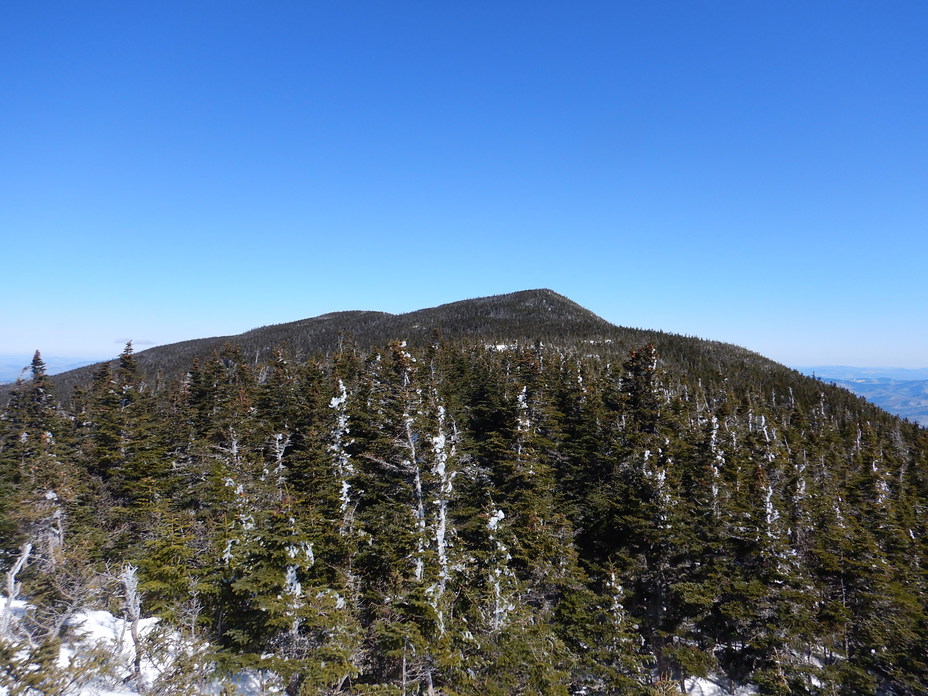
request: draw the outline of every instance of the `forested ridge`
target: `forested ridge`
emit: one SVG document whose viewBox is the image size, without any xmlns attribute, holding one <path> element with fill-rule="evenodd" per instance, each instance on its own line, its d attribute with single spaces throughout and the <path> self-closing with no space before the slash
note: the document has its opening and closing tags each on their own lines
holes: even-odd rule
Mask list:
<svg viewBox="0 0 928 696">
<path fill-rule="evenodd" d="M 147 349 L 137 354 L 139 368 L 149 386 L 155 388 L 183 377 L 194 360 L 204 360 L 230 342 L 239 348 L 244 360 L 257 364 L 271 360 L 276 349 L 284 347 L 295 361 L 338 351 L 346 339 L 363 351 L 385 346 L 390 340 L 405 340 L 411 344 L 427 345 L 436 330 L 445 338 L 476 339 L 488 344 L 531 343 L 538 341 L 561 344 L 587 342 L 594 346 L 593 351 L 627 356 L 629 350 L 651 343 L 658 347 L 665 362 L 688 371 L 729 372 L 747 367 L 754 372 L 785 369 L 761 356 L 736 346 L 657 331 L 615 326 L 556 292 L 540 289 L 466 300 L 397 315 L 372 311 L 337 312 L 292 322 L 256 328 L 237 335 L 202 338 Z M 52 380 L 59 398 L 67 402 L 75 388 L 87 386 L 99 366 L 87 366 L 54 376 Z M 0 399 L 9 392 L 11 387 L 0 385 Z"/>
<path fill-rule="evenodd" d="M 928 431 L 890 416 L 864 401 L 733 346 L 615 327 L 555 301 L 546 311 L 589 328 L 558 331 L 558 317 L 542 318 L 536 304 L 524 313 L 523 338 L 502 345 L 492 312 L 461 303 L 458 317 L 486 317 L 470 331 L 447 335 L 455 320 L 375 345 L 344 332 L 314 354 L 286 345 L 259 355 L 230 341 L 189 362 L 181 375 L 144 371 L 130 344 L 115 362 L 101 365 L 65 397 L 36 354 L 30 379 L 16 385 L 0 422 L 0 568 L 36 610 L 14 628 L 0 624 L 2 678 L 29 693 L 66 693 L 68 676 L 54 666 L 70 613 L 85 605 L 126 612 L 127 569 L 137 577 L 140 609 L 205 648 L 146 689 L 153 693 L 200 693 L 210 675 L 257 669 L 276 677 L 287 694 L 658 694 L 679 692 L 684 677 L 709 675 L 771 694 L 922 694 L 928 692 L 928 544 Z M 529 293 L 520 302 L 552 297 Z"/>
</svg>

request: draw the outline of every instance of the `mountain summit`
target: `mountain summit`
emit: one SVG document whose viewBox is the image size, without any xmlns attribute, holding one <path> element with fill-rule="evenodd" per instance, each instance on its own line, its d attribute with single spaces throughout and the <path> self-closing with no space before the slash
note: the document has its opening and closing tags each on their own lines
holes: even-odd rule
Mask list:
<svg viewBox="0 0 928 696">
<path fill-rule="evenodd" d="M 366 349 L 396 339 L 419 343 L 431 340 L 436 333 L 449 338 L 480 338 L 489 343 L 542 340 L 602 340 L 614 338 L 619 328 L 567 298 L 549 289 L 536 289 L 459 301 L 399 314 L 374 311 L 341 311 L 285 323 L 259 327 L 237 335 L 201 338 L 152 348 L 139 352 L 136 357 L 143 372 L 150 375 L 176 376 L 186 370 L 193 359 L 204 359 L 227 343 L 237 345 L 244 354 L 259 360 L 269 357 L 274 348 L 282 347 L 299 356 L 331 352 L 346 340 Z M 89 366 L 54 376 L 59 394 L 65 394 L 74 386 L 87 383 L 95 367 Z"/>
<path fill-rule="evenodd" d="M 275 350 L 282 349 L 297 359 L 328 354 L 350 344 L 364 350 L 398 340 L 420 346 L 432 342 L 437 334 L 445 339 L 466 340 L 489 345 L 531 344 L 537 342 L 561 346 L 596 345 L 596 352 L 623 360 L 631 350 L 653 344 L 666 367 L 713 379 L 719 376 L 775 375 L 782 383 L 798 377 L 797 373 L 758 354 L 730 344 L 662 332 L 615 325 L 551 289 L 533 289 L 498 295 L 469 299 L 399 314 L 374 311 L 341 311 L 285 323 L 260 327 L 235 335 L 202 338 L 149 348 L 135 355 L 140 371 L 150 381 L 166 382 L 184 375 L 195 360 L 202 361 L 227 345 L 234 345 L 255 364 L 271 359 Z M 59 397 L 67 400 L 75 387 L 88 385 L 99 364 L 84 367 L 51 377 Z"/>
<path fill-rule="evenodd" d="M 548 289 L 452 303 L 411 313 L 343 312 L 253 331 L 119 355 L 117 363 L 69 373 L 79 391 L 48 377 L 39 355 L 0 413 L 0 563 L 5 562 L 9 599 L 28 598 L 36 608 L 0 622 L 0 645 L 39 693 L 72 681 L 87 662 L 60 660 L 61 627 L 80 610 L 119 607 L 108 595 L 126 596 L 126 617 L 155 616 L 164 630 L 136 650 L 135 664 L 98 662 L 100 676 L 139 673 L 139 660 L 191 647 L 145 691 L 170 694 L 208 679 L 202 656 L 215 656 L 217 691 L 260 671 L 280 694 L 422 694 L 476 696 L 703 693 L 721 683 L 766 696 L 844 694 L 913 696 L 928 693 L 928 516 L 928 431 L 894 417 L 846 392 L 730 344 L 614 326 Z M 122 567 L 117 591 L 112 569 Z"/>
</svg>

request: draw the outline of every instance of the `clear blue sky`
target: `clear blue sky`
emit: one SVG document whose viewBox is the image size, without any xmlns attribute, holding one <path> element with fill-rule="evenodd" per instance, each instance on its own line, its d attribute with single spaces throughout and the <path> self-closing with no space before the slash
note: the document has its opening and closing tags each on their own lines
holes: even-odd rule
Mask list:
<svg viewBox="0 0 928 696">
<path fill-rule="evenodd" d="M 660 329 L 738 343 L 785 363 L 928 367 L 928 2 L 815 1 L 542 2 L 120 2 L 6 2 L 0 9 L 0 223 L 3 257 L 0 352 L 110 358 L 132 337 L 138 348 L 354 308 L 401 312 L 459 299 L 548 286 L 618 324 Z"/>
</svg>

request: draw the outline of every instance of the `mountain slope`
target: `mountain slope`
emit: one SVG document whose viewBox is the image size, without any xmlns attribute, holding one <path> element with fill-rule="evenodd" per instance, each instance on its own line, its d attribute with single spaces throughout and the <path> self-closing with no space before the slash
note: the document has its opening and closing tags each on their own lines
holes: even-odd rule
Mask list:
<svg viewBox="0 0 928 696">
<path fill-rule="evenodd" d="M 588 345 L 588 351 L 623 361 L 631 351 L 647 344 L 655 345 L 663 367 L 688 374 L 692 379 L 715 384 L 723 383 L 732 390 L 744 390 L 762 383 L 775 392 L 793 391 L 813 396 L 824 390 L 848 408 L 871 407 L 868 403 L 830 385 L 825 385 L 747 349 L 731 344 L 651 330 L 617 326 L 551 289 L 538 289 L 464 300 L 401 314 L 372 311 L 342 311 L 285 323 L 255 328 L 238 335 L 202 338 L 156 347 L 135 353 L 139 368 L 150 385 L 168 383 L 186 374 L 195 360 L 202 361 L 228 344 L 236 346 L 252 364 L 268 361 L 279 347 L 298 360 L 314 355 L 330 354 L 343 345 L 354 345 L 363 351 L 391 340 L 404 340 L 413 345 L 428 345 L 435 335 L 489 345 L 542 342 L 566 347 Z M 88 386 L 99 363 L 56 375 L 51 378 L 59 398 L 67 403 L 75 388 Z M 0 386 L 0 402 L 5 402 L 11 386 Z"/>
<path fill-rule="evenodd" d="M 802 374 L 815 376 L 821 381 L 839 386 L 893 414 L 928 427 L 928 368 L 890 368 L 831 366 L 815 366 L 813 367 L 796 367 Z"/>
<path fill-rule="evenodd" d="M 331 313 L 287 323 L 259 327 L 237 335 L 203 338 L 147 349 L 136 354 L 141 368 L 150 377 L 175 377 L 187 370 L 194 359 L 204 359 L 227 343 L 238 345 L 244 354 L 257 360 L 266 359 L 276 347 L 285 347 L 296 356 L 332 352 L 346 339 L 364 349 L 396 338 L 416 343 L 428 342 L 436 330 L 448 338 L 481 337 L 492 343 L 521 340 L 542 340 L 567 337 L 592 340 L 613 337 L 618 328 L 563 296 L 545 288 L 466 300 L 397 315 L 372 311 L 350 311 Z M 90 366 L 55 376 L 53 380 L 62 396 L 75 386 L 87 383 L 96 367 Z"/>
<path fill-rule="evenodd" d="M 203 360 L 227 344 L 237 345 L 244 355 L 256 363 L 270 358 L 276 348 L 281 347 L 296 358 L 332 352 L 344 343 L 353 344 L 362 350 L 386 344 L 389 340 L 405 340 L 414 345 L 424 345 L 432 341 L 436 331 L 446 338 L 466 339 L 491 345 L 499 344 L 544 342 L 567 345 L 585 342 L 596 345 L 596 351 L 624 358 L 629 351 L 649 343 L 654 344 L 667 364 L 708 376 L 725 373 L 730 380 L 736 374 L 774 373 L 783 374 L 792 371 L 748 350 L 733 345 L 657 331 L 617 326 L 552 290 L 538 289 L 459 301 L 398 315 L 372 311 L 350 311 L 331 313 L 287 323 L 259 327 L 237 335 L 202 338 L 152 348 L 136 353 L 140 368 L 150 381 L 157 382 L 174 379 L 186 373 L 194 359 Z M 59 397 L 67 400 L 75 387 L 88 385 L 99 363 L 56 375 L 52 379 Z M 9 387 L 0 387 L 0 395 L 9 394 Z"/>
<path fill-rule="evenodd" d="M 884 378 L 833 379 L 829 377 L 822 377 L 822 379 L 848 390 L 853 393 L 865 398 L 869 401 L 890 412 L 928 427 L 928 380 L 896 380 Z"/>
<path fill-rule="evenodd" d="M 55 680 L 63 616 L 76 610 L 75 598 L 115 612 L 136 578 L 145 614 L 212 646 L 220 671 L 258 670 L 289 693 L 429 693 L 468 696 L 581 693 L 659 695 L 695 676 L 750 685 L 760 694 L 924 694 L 928 688 L 928 582 L 928 433 L 850 394 L 733 345 L 613 326 L 550 291 L 528 291 L 394 316 L 371 312 L 339 313 L 245 333 L 228 349 L 222 337 L 172 346 L 175 375 L 148 370 L 128 350 L 68 405 L 39 362 L 0 416 L 0 561 L 4 568 L 34 552 L 20 592 L 47 620 L 7 627 L 0 653 L 22 655 L 20 675 Z M 188 685 L 205 676 L 193 662 L 172 678 Z M 169 364 L 163 350 L 141 353 Z M 92 598 L 109 586 L 110 602 Z M 114 567 L 124 588 L 112 587 Z"/>
</svg>

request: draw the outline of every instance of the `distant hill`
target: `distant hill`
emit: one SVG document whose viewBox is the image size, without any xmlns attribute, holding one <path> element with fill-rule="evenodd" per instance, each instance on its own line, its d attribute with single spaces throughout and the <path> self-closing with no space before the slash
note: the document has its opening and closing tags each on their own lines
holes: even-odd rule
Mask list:
<svg viewBox="0 0 928 696">
<path fill-rule="evenodd" d="M 5 354 L 0 356 L 0 384 L 7 384 L 12 383 L 27 373 L 33 357 L 33 354 Z M 48 374 L 54 375 L 79 368 L 97 362 L 92 360 L 78 360 L 70 357 L 48 356 L 42 355 Z"/>
<path fill-rule="evenodd" d="M 795 368 L 804 374 L 814 376 L 821 381 L 841 387 L 893 414 L 924 426 L 928 427 L 928 368 L 896 368 L 837 366 L 810 366 Z"/>
<path fill-rule="evenodd" d="M 837 366 L 818 366 L 797 368 L 805 374 L 814 375 L 823 381 L 842 387 L 891 413 L 928 427 L 928 368 L 915 369 L 907 368 L 881 368 Z"/>
<path fill-rule="evenodd" d="M 494 346 L 541 343 L 566 347 L 589 346 L 585 351 L 624 360 L 630 351 L 648 344 L 655 345 L 664 368 L 737 391 L 765 384 L 775 393 L 819 393 L 823 384 L 756 353 L 735 345 L 688 336 L 615 325 L 551 289 L 536 289 L 458 301 L 402 314 L 360 310 L 337 312 L 280 324 L 259 327 L 237 335 L 208 337 L 150 348 L 135 354 L 140 369 L 150 387 L 168 384 L 186 374 L 195 360 L 203 361 L 227 345 L 235 345 L 253 365 L 269 361 L 279 348 L 298 361 L 314 355 L 326 356 L 346 345 L 354 345 L 362 351 L 402 339 L 417 347 L 431 343 L 436 336 Z M 55 393 L 66 404 L 76 388 L 86 386 L 101 363 L 72 369 L 52 377 Z M 0 403 L 5 402 L 11 385 L 0 386 Z M 844 391 L 828 389 L 835 400 L 845 401 Z"/>
<path fill-rule="evenodd" d="M 822 365 L 818 366 L 798 366 L 794 368 L 806 375 L 813 375 L 819 378 L 830 380 L 885 379 L 889 379 L 897 381 L 919 381 L 928 380 L 928 368 L 865 367 Z"/>
<path fill-rule="evenodd" d="M 696 675 L 741 693 L 915 695 L 928 694 L 928 432 L 851 393 L 731 344 L 614 325 L 548 289 L 457 302 L 405 314 L 346 312 L 121 355 L 117 369 L 84 368 L 50 378 L 39 368 L 0 412 L 0 568 L 35 554 L 17 592 L 33 604 L 15 645 L 19 673 L 59 684 L 76 675 L 57 672 L 61 624 L 44 617 L 75 616 L 80 609 L 113 609 L 140 588 L 145 613 L 161 620 L 149 654 L 162 655 L 189 634 L 190 658 L 151 693 L 204 682 L 203 645 L 214 645 L 218 670 L 261 670 L 289 693 L 452 694 L 467 696 L 586 693 L 651 695 L 678 692 Z"/>
<path fill-rule="evenodd" d="M 748 350 L 732 345 L 656 331 L 616 326 L 565 297 L 549 289 L 538 289 L 459 301 L 402 314 L 368 311 L 343 311 L 286 323 L 260 327 L 237 335 L 202 338 L 151 348 L 135 353 L 140 367 L 151 382 L 162 383 L 184 375 L 195 359 L 203 360 L 226 344 L 238 345 L 244 355 L 256 363 L 269 359 L 276 348 L 283 348 L 297 358 L 330 353 L 347 341 L 362 349 L 385 344 L 392 339 L 406 340 L 415 345 L 426 345 L 437 334 L 450 338 L 469 339 L 491 345 L 538 341 L 565 344 L 586 342 L 598 345 L 597 351 L 626 356 L 630 350 L 652 342 L 657 347 L 664 361 L 687 370 L 695 368 L 717 374 L 723 370 L 757 369 L 790 372 L 786 368 Z M 88 383 L 96 367 L 86 366 L 54 376 L 53 381 L 58 395 L 66 400 L 75 387 Z"/>
</svg>

